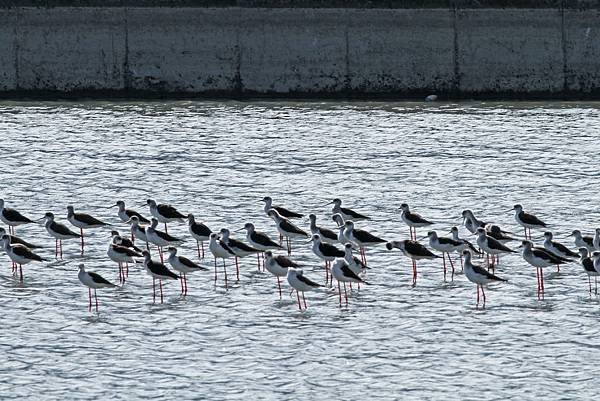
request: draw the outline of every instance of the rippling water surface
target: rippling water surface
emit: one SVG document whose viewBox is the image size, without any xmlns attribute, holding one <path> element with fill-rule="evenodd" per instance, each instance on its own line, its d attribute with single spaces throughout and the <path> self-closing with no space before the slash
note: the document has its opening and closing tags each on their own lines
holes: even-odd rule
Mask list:
<svg viewBox="0 0 600 401">
<path fill-rule="evenodd" d="M 308 311 L 299 313 L 294 298 L 277 299 L 275 278 L 257 271 L 253 257 L 241 261 L 242 279 L 226 290 L 220 280 L 215 287 L 212 273 L 189 275 L 189 296 L 180 298 L 178 282 L 165 285 L 165 304 L 152 304 L 152 280 L 139 268 L 131 268 L 129 281 L 120 289 L 99 291 L 100 314 L 87 311 L 87 291 L 77 280 L 77 265 L 83 260 L 88 268 L 118 282 L 117 266 L 106 258 L 107 230 L 90 231 L 89 249 L 82 259 L 77 241 L 65 241 L 65 262 L 53 259 L 53 242 L 41 225 L 19 227 L 17 233 L 47 247 L 40 252 L 53 262 L 26 265 L 23 286 L 11 276 L 8 258 L 3 254 L 0 278 L 0 398 L 42 397 L 49 399 L 81 398 L 230 399 L 484 399 L 597 398 L 600 352 L 600 299 L 587 293 L 587 278 L 577 262 L 564 267 L 559 275 L 546 268 L 546 299 L 537 301 L 535 270 L 517 256 L 504 257 L 497 272 L 511 281 L 489 288 L 487 308 L 475 309 L 475 287 L 461 274 L 444 283 L 440 262 L 421 262 L 417 287 L 411 287 L 410 260 L 383 247 L 368 249 L 370 286 L 351 296 L 349 307 L 338 308 L 336 292 L 307 293 Z M 113 223 L 122 231 L 128 230 L 106 206 L 120 199 L 148 214 L 140 204 L 149 196 L 194 214 L 214 228 L 239 229 L 247 220 L 275 236 L 275 227 L 263 213 L 260 199 L 267 194 L 288 208 L 318 215 L 320 224 L 333 228 L 328 201 L 339 196 L 345 204 L 373 217 L 373 221 L 359 225 L 385 238 L 399 240 L 409 235 L 396 210 L 405 201 L 413 210 L 439 222 L 434 228 L 444 234 L 466 208 L 521 235 L 509 210 L 517 201 L 546 220 L 561 241 L 576 227 L 589 233 L 600 224 L 598 201 L 600 105 L 596 104 L 564 103 L 415 104 L 409 103 L 182 102 L 0 103 L 1 198 L 30 217 L 38 218 L 50 210 L 65 222 L 67 204 Z M 322 265 L 307 245 L 297 241 L 293 253 L 309 277 L 324 281 Z M 169 231 L 188 238 L 180 253 L 194 258 L 196 245 L 188 237 L 186 224 L 172 224 Z"/>
</svg>

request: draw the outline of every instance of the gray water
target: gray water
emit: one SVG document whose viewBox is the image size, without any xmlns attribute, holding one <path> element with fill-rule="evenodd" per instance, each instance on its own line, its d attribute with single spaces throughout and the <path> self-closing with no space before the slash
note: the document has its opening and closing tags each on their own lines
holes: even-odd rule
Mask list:
<svg viewBox="0 0 600 401">
<path fill-rule="evenodd" d="M 598 396 L 600 298 L 588 295 L 587 278 L 577 262 L 564 267 L 559 275 L 546 268 L 546 298 L 537 300 L 535 270 L 515 254 L 503 258 L 497 273 L 511 281 L 487 289 L 487 308 L 475 308 L 475 287 L 461 273 L 444 283 L 440 261 L 420 262 L 417 287 L 411 287 L 411 262 L 397 251 L 389 252 L 382 246 L 367 249 L 370 285 L 351 295 L 349 306 L 340 309 L 335 291 L 307 293 L 308 311 L 299 312 L 294 297 L 278 298 L 274 276 L 256 271 L 255 258 L 241 260 L 242 278 L 225 289 L 222 281 L 214 285 L 212 272 L 189 275 L 189 296 L 180 298 L 178 282 L 165 285 L 165 304 L 152 304 L 152 279 L 139 268 L 131 267 L 128 283 L 118 290 L 99 290 L 100 313 L 87 312 L 87 290 L 77 279 L 77 264 L 118 282 L 117 266 L 105 256 L 109 230 L 91 230 L 85 257 L 81 258 L 78 241 L 65 241 L 65 262 L 54 261 L 53 242 L 41 225 L 19 227 L 16 233 L 46 247 L 41 253 L 52 261 L 26 265 L 24 285 L 13 278 L 7 256 L 1 255 L 0 286 L 0 398 L 89 399 L 341 399 L 591 399 Z M 358 225 L 389 240 L 406 239 L 409 231 L 399 218 L 398 205 L 407 201 L 415 211 L 438 222 L 434 228 L 445 235 L 464 207 L 521 235 L 510 208 L 517 202 L 547 221 L 558 239 L 572 245 L 566 234 L 576 227 L 590 234 L 600 223 L 598 203 L 600 105 L 591 103 L 268 103 L 166 102 L 0 103 L 0 122 L 2 166 L 0 198 L 34 219 L 51 210 L 65 223 L 67 204 L 106 220 L 125 232 L 127 228 L 107 206 L 119 199 L 148 215 L 142 204 L 149 196 L 198 217 L 214 228 L 239 229 L 247 220 L 275 237 L 273 222 L 263 214 L 261 199 L 267 194 L 290 209 L 318 214 L 318 223 L 333 228 L 328 201 L 339 196 L 346 205 L 373 217 L 372 221 Z M 292 257 L 304 266 L 306 276 L 324 282 L 323 266 L 305 243 L 295 241 Z M 168 232 L 188 238 L 180 253 L 195 259 L 195 246 L 184 224 L 172 224 Z M 541 232 L 534 232 L 534 239 L 541 243 Z"/>
</svg>

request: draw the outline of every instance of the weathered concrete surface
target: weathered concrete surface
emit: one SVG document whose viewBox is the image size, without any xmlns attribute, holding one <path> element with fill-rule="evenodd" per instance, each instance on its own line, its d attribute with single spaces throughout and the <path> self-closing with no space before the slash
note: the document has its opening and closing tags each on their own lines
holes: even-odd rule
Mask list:
<svg viewBox="0 0 600 401">
<path fill-rule="evenodd" d="M 244 91 L 260 93 L 286 93 L 327 94 L 344 92 L 346 84 L 346 61 L 345 12 L 341 10 L 289 9 L 256 9 L 240 12 L 239 30 L 240 64 L 240 78 Z"/>
<path fill-rule="evenodd" d="M 110 90 L 123 88 L 123 67 L 125 59 L 125 36 L 124 9 L 114 8 L 84 8 L 72 9 L 56 8 L 50 9 L 22 8 L 14 10 L 18 13 L 17 37 L 18 49 L 18 87 L 23 90 L 57 91 L 92 90 Z"/>
<path fill-rule="evenodd" d="M 600 87 L 600 10 L 565 10 L 564 17 L 564 44 L 566 71 L 566 80 L 567 90 L 576 93 L 591 93 L 595 91 L 597 93 Z"/>
<path fill-rule="evenodd" d="M 600 98 L 600 0 L 581 0 L 554 8 L 554 0 L 546 0 L 540 8 L 465 8 L 463 4 L 475 2 L 458 0 L 435 1 L 435 8 L 371 8 L 364 0 L 352 0 L 357 4 L 366 4 L 361 8 L 326 8 L 298 8 L 260 8 L 261 0 L 234 0 L 239 7 L 128 7 L 144 0 L 112 0 L 113 7 L 93 7 L 95 0 L 80 1 L 87 7 L 55 7 L 43 8 L 0 5 L 0 96 L 70 95 L 101 96 L 211 96 L 404 97 L 418 97 L 435 92 L 442 98 L 490 97 L 549 98 L 577 97 Z M 281 5 L 288 0 L 268 0 Z M 161 1 L 148 0 L 149 5 Z"/>
<path fill-rule="evenodd" d="M 17 13 L 4 9 L 0 9 L 0 91 L 10 91 L 16 89 L 17 76 L 16 53 L 15 45 L 16 41 Z"/>
<path fill-rule="evenodd" d="M 236 89 L 236 72 L 238 63 L 237 36 L 238 12 L 225 9 L 181 8 L 130 8 L 127 12 L 128 46 L 128 65 L 131 78 L 130 89 L 166 92 L 230 92 Z"/>
<path fill-rule="evenodd" d="M 557 9 L 538 10 L 527 9 L 523 10 L 458 10 L 456 23 L 459 54 L 458 62 L 459 76 L 459 91 L 465 93 L 520 93 L 537 92 L 541 94 L 561 93 L 564 85 L 563 58 L 561 40 L 561 11 Z"/>
<path fill-rule="evenodd" d="M 450 92 L 454 86 L 454 47 L 453 12 L 449 10 L 348 10 L 348 57 L 349 87 L 350 91 L 360 93 L 390 93 L 421 94 L 430 91 Z M 365 21 L 377 21 L 373 23 L 365 23 Z"/>
</svg>

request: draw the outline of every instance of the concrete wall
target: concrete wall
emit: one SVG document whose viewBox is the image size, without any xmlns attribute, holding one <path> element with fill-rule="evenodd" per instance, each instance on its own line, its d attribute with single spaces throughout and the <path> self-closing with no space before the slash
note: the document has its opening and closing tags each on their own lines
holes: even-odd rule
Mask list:
<svg viewBox="0 0 600 401">
<path fill-rule="evenodd" d="M 264 2 L 247 0 L 246 6 L 236 7 L 136 7 L 118 2 L 114 7 L 36 7 L 19 4 L 0 5 L 0 96 L 72 95 L 77 96 L 212 96 L 403 97 L 419 97 L 432 92 L 444 97 L 600 98 L 600 6 L 595 2 L 578 2 L 576 7 L 555 6 L 553 1 L 539 8 L 476 8 L 471 4 L 466 7 L 458 2 L 433 1 L 433 8 L 316 8 L 262 7 Z"/>
</svg>

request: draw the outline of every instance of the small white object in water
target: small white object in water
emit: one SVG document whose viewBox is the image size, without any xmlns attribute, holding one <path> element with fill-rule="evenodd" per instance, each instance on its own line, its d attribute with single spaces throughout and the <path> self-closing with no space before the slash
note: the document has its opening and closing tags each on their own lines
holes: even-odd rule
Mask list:
<svg viewBox="0 0 600 401">
<path fill-rule="evenodd" d="M 438 96 L 434 94 L 430 95 L 428 95 L 425 99 L 426 102 L 432 102 L 437 100 L 438 98 Z"/>
</svg>

